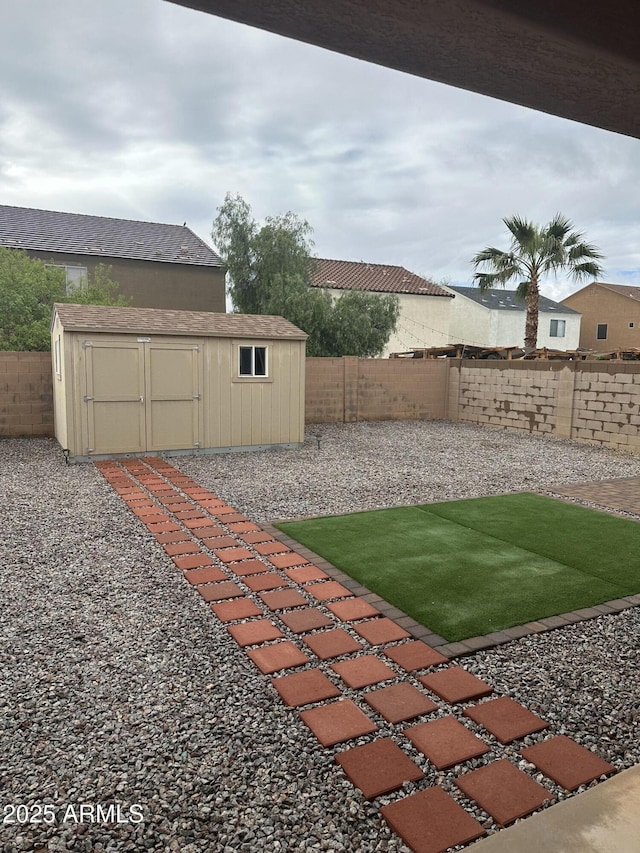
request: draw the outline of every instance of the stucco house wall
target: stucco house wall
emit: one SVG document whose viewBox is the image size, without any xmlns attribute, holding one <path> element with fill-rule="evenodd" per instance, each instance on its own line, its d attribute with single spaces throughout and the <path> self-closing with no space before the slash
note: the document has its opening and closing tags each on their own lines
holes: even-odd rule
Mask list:
<svg viewBox="0 0 640 853">
<path fill-rule="evenodd" d="M 562 304 L 581 313 L 582 317 L 580 336 L 580 347 L 597 351 L 609 351 L 617 349 L 630 349 L 640 347 L 640 288 L 606 283 L 595 282 L 563 299 Z M 598 338 L 598 325 L 607 327 L 599 331 L 606 336 Z"/>
</svg>

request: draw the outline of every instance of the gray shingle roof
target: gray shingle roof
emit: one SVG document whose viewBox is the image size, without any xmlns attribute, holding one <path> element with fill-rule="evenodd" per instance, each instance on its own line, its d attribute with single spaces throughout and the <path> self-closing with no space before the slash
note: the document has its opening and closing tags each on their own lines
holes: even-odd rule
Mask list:
<svg viewBox="0 0 640 853">
<path fill-rule="evenodd" d="M 143 334 L 188 335 L 206 337 L 229 337 L 267 339 L 307 340 L 308 335 L 287 320 L 279 316 L 230 314 L 142 308 L 65 304 L 56 303 L 53 307 L 65 329 L 69 331 Z"/>
<path fill-rule="evenodd" d="M 453 296 L 436 284 L 413 273 L 400 266 L 325 259 L 314 259 L 315 263 L 311 279 L 311 286 L 330 288 L 341 290 L 356 290 L 372 292 L 416 294 L 421 295 L 449 297 Z"/>
<path fill-rule="evenodd" d="M 463 296 L 467 297 L 489 309 L 498 310 L 526 311 L 525 301 L 519 298 L 516 291 L 510 291 L 499 288 L 482 291 L 476 287 L 455 286 L 449 285 L 450 289 Z M 541 295 L 539 305 L 539 311 L 545 313 L 578 314 L 578 312 L 550 299 Z"/>
<path fill-rule="evenodd" d="M 46 252 L 75 254 L 109 258 L 124 258 L 160 262 L 223 267 L 222 259 L 186 226 L 164 224 L 0 205 L 0 246 Z"/>
</svg>

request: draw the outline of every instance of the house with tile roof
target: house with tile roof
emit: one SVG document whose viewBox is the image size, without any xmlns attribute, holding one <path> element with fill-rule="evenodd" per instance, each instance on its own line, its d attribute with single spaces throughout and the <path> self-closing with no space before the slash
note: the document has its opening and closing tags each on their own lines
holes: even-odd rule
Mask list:
<svg viewBox="0 0 640 853">
<path fill-rule="evenodd" d="M 382 355 L 387 358 L 390 353 L 410 350 L 415 347 L 445 346 L 449 341 L 449 315 L 454 295 L 442 287 L 400 266 L 325 259 L 315 259 L 316 263 L 311 280 L 311 286 L 326 289 L 335 299 L 346 291 L 353 290 L 376 294 L 396 294 L 400 303 L 400 313 L 395 333 L 391 336 Z"/>
<path fill-rule="evenodd" d="M 564 306 L 580 312 L 582 316 L 580 336 L 580 347 L 596 351 L 610 351 L 618 349 L 626 350 L 640 347 L 640 287 L 601 282 L 593 282 L 562 300 Z"/>
<path fill-rule="evenodd" d="M 465 343 L 473 346 L 496 347 L 524 346 L 526 311 L 525 303 L 516 292 L 498 288 L 481 291 L 476 287 L 455 286 L 451 285 L 444 288 L 455 296 L 451 309 L 449 331 L 450 343 Z M 574 350 L 579 347 L 581 315 L 578 311 L 541 295 L 539 304 L 538 347 L 567 351 Z"/>
<path fill-rule="evenodd" d="M 175 225 L 0 205 L 0 247 L 23 249 L 30 256 L 65 269 L 69 291 L 81 287 L 88 274 L 100 263 L 110 266 L 113 279 L 118 282 L 122 294 L 130 299 L 130 304 L 135 307 L 199 311 L 225 312 L 225 268 L 222 260 L 210 247 L 185 225 Z"/>
</svg>

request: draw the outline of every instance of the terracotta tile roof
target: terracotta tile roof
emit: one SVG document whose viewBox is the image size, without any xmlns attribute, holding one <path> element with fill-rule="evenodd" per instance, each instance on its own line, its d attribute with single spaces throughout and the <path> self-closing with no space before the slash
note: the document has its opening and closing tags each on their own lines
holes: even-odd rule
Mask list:
<svg viewBox="0 0 640 853">
<path fill-rule="evenodd" d="M 640 287 L 607 283 L 605 282 L 594 282 L 593 284 L 607 289 L 617 293 L 620 295 L 625 296 L 640 301 Z"/>
<path fill-rule="evenodd" d="M 452 297 L 451 294 L 436 284 L 413 273 L 400 266 L 322 259 L 315 259 L 316 263 L 310 284 L 315 287 L 324 287 L 342 290 L 356 290 L 373 292 Z"/>
<path fill-rule="evenodd" d="M 477 287 L 470 287 L 449 285 L 449 289 L 460 295 L 464 296 L 489 309 L 496 310 L 526 311 L 526 303 L 518 296 L 517 291 L 505 290 L 501 288 L 490 289 L 482 291 Z M 561 303 L 556 302 L 540 294 L 539 309 L 541 313 L 552 313 L 575 314 L 579 313 Z"/>
<path fill-rule="evenodd" d="M 109 258 L 124 258 L 159 262 L 218 267 L 224 266 L 221 258 L 186 226 L 164 224 L 0 205 L 0 246 L 36 251 L 53 252 Z"/>
<path fill-rule="evenodd" d="M 70 331 L 120 333 L 188 335 L 206 337 L 228 337 L 268 339 L 306 340 L 308 335 L 281 316 L 232 314 L 126 307 L 65 304 L 56 303 L 53 307 L 65 329 Z"/>
</svg>

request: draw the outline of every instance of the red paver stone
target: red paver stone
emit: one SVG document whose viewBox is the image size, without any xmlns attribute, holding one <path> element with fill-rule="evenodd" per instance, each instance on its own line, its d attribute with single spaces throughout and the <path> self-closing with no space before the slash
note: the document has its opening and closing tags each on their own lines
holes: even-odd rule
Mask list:
<svg viewBox="0 0 640 853">
<path fill-rule="evenodd" d="M 270 567 L 258 560 L 246 560 L 234 564 L 231 570 L 237 575 L 242 577 L 256 574 L 269 572 Z"/>
<path fill-rule="evenodd" d="M 270 557 L 270 561 L 277 569 L 283 569 L 305 564 L 309 562 L 308 560 L 295 552 L 291 552 L 284 554 L 277 554 Z"/>
<path fill-rule="evenodd" d="M 356 597 L 333 602 L 327 605 L 328 609 L 341 620 L 346 621 L 356 621 L 361 619 L 380 615 L 380 611 L 362 599 Z"/>
<path fill-rule="evenodd" d="M 254 549 L 258 554 L 265 555 L 275 554 L 279 553 L 288 552 L 292 550 L 276 540 L 262 543 L 257 543 L 254 545 Z"/>
<path fill-rule="evenodd" d="M 356 689 L 367 686 L 396 677 L 395 673 L 381 660 L 373 655 L 364 655 L 354 659 L 342 661 L 332 664 L 332 668 L 343 680 L 348 686 Z"/>
<path fill-rule="evenodd" d="M 230 601 L 225 601 L 211 605 L 211 610 L 222 622 L 226 622 L 253 617 L 254 616 L 263 615 L 263 611 L 249 598 L 241 598 Z"/>
<path fill-rule="evenodd" d="M 244 596 L 243 592 L 236 584 L 231 581 L 224 582 L 207 585 L 198 586 L 197 589 L 201 596 L 208 602 L 216 601 Z"/>
<path fill-rule="evenodd" d="M 200 516 L 189 518 L 184 520 L 184 526 L 190 529 L 214 528 L 219 527 L 212 520 L 204 516 L 200 515 Z"/>
<path fill-rule="evenodd" d="M 229 530 L 235 534 L 247 533 L 252 532 L 256 532 L 260 531 L 260 527 L 254 523 L 247 521 L 242 522 L 231 522 L 227 524 Z"/>
<path fill-rule="evenodd" d="M 153 533 L 154 538 L 161 544 L 166 544 L 175 543 L 183 541 L 189 541 L 189 535 L 180 530 L 173 532 L 169 532 Z"/>
<path fill-rule="evenodd" d="M 371 743 L 349 749 L 334 756 L 352 783 L 361 790 L 367 799 L 372 799 L 383 794 L 396 790 L 401 787 L 405 781 L 417 781 L 425 775 L 410 758 L 389 738 L 382 738 Z"/>
<path fill-rule="evenodd" d="M 329 746 L 368 734 L 377 730 L 377 725 L 350 700 L 341 700 L 316 708 L 298 712 L 301 718 L 323 746 Z"/>
<path fill-rule="evenodd" d="M 249 521 L 245 516 L 237 512 L 232 513 L 224 515 L 221 519 L 224 524 L 239 523 L 244 523 Z M 218 511 L 211 511 L 213 515 L 219 514 Z"/>
<path fill-rule="evenodd" d="M 224 571 L 215 566 L 211 566 L 207 568 L 198 568 L 184 572 L 184 576 L 188 582 L 194 585 L 205 583 L 218 582 L 216 581 L 228 580 L 228 578 Z"/>
<path fill-rule="evenodd" d="M 456 785 L 469 797 L 477 802 L 481 808 L 490 814 L 499 825 L 505 826 L 541 807 L 545 802 L 554 799 L 550 792 L 505 759 L 501 759 L 486 766 L 470 772 L 456 779 Z"/>
<path fill-rule="evenodd" d="M 500 697 L 485 703 L 468 708 L 463 712 L 466 716 L 483 726 L 503 744 L 507 744 L 526 735 L 542 730 L 547 727 L 548 723 L 509 697 Z"/>
<path fill-rule="evenodd" d="M 213 561 L 207 555 L 199 553 L 177 557 L 173 557 L 172 559 L 177 568 L 184 571 L 213 565 Z"/>
<path fill-rule="evenodd" d="M 162 522 L 150 524 L 148 522 L 146 525 L 147 529 L 153 534 L 161 533 L 180 532 L 180 526 L 170 521 Z"/>
<path fill-rule="evenodd" d="M 281 621 L 292 631 L 297 634 L 325 627 L 334 623 L 320 611 L 315 608 L 308 607 L 301 609 L 295 610 L 280 615 Z"/>
<path fill-rule="evenodd" d="M 616 771 L 615 767 L 566 736 L 560 735 L 521 750 L 521 756 L 536 766 L 540 771 L 567 790 L 572 791 L 585 784 L 601 776 L 610 774 Z"/>
<path fill-rule="evenodd" d="M 258 530 L 254 532 L 241 533 L 239 538 L 250 544 L 254 544 L 260 542 L 265 542 L 273 539 L 273 537 L 269 534 L 264 531 Z"/>
<path fill-rule="evenodd" d="M 420 676 L 418 680 L 426 687 L 441 698 L 450 703 L 469 701 L 489 694 L 493 692 L 493 688 L 488 684 L 462 668 L 457 666 L 453 666 L 425 676 Z"/>
<path fill-rule="evenodd" d="M 222 538 L 224 531 L 217 525 L 214 524 L 211 526 L 192 528 L 191 530 L 191 534 L 204 542 L 209 543 L 215 542 L 213 537 Z M 210 545 L 208 543 L 207 546 L 212 548 L 219 547 L 219 544 Z"/>
<path fill-rule="evenodd" d="M 309 662 L 309 658 L 291 641 L 285 640 L 281 642 L 248 651 L 249 656 L 263 673 L 268 674 L 283 669 L 301 666 Z"/>
<path fill-rule="evenodd" d="M 202 513 L 198 510 L 193 508 L 188 510 L 178 511 L 174 508 L 172 508 L 172 512 L 180 521 L 184 522 L 189 519 L 194 518 L 203 518 Z"/>
<path fill-rule="evenodd" d="M 208 528 L 207 536 L 201 539 L 202 544 L 213 550 L 217 549 L 230 548 L 235 547 L 237 544 L 236 540 L 232 537 L 225 535 L 212 537 L 213 528 Z M 222 531 L 222 527 L 217 529 Z"/>
<path fill-rule="evenodd" d="M 192 541 L 186 541 L 179 543 L 172 543 L 164 545 L 163 547 L 166 553 L 170 556 L 176 556 L 184 554 L 200 552 L 200 548 L 198 544 Z"/>
<path fill-rule="evenodd" d="M 151 515 L 164 515 L 162 510 L 154 508 L 154 504 L 147 501 L 144 502 L 140 501 L 141 506 L 135 505 L 130 507 L 131 511 L 138 517 L 148 517 Z"/>
<path fill-rule="evenodd" d="M 378 645 L 399 640 L 409 637 L 409 633 L 398 625 L 392 620 L 386 617 L 382 617 L 358 623 L 354 626 L 354 630 L 370 643 L 373 645 Z"/>
<path fill-rule="evenodd" d="M 273 640 L 282 638 L 283 634 L 274 623 L 267 619 L 260 619 L 228 627 L 228 631 L 240 646 L 244 646 L 255 645 Z"/>
<path fill-rule="evenodd" d="M 443 853 L 451 847 L 465 844 L 484 835 L 486 830 L 451 797 L 439 787 L 431 787 L 381 808 L 380 812 L 393 831 L 416 853 Z"/>
<path fill-rule="evenodd" d="M 308 601 L 300 593 L 295 590 L 281 590 L 277 591 L 260 593 L 259 595 L 262 601 L 272 610 L 278 610 L 306 606 L 308 605 Z"/>
<path fill-rule="evenodd" d="M 384 651 L 385 655 L 389 657 L 406 671 L 409 672 L 449 662 L 446 657 L 431 647 L 421 641 L 415 640 L 397 646 L 387 647 Z"/>
<path fill-rule="evenodd" d="M 160 513 L 156 514 L 140 515 L 139 518 L 140 522 L 146 525 L 156 525 L 162 522 L 171 522 L 170 516 Z"/>
<path fill-rule="evenodd" d="M 216 511 L 211 513 L 218 516 L 236 514 L 236 509 L 225 504 L 217 506 L 215 510 Z"/>
<path fill-rule="evenodd" d="M 263 574 L 256 574 L 245 577 L 244 582 L 249 588 L 256 592 L 288 587 L 287 582 L 282 579 L 277 573 L 272 572 L 268 572 Z"/>
<path fill-rule="evenodd" d="M 363 646 L 341 628 L 334 629 L 310 635 L 304 638 L 305 642 L 318 658 L 325 660 L 345 654 L 361 650 Z"/>
<path fill-rule="evenodd" d="M 192 511 L 195 509 L 192 504 L 182 499 L 171 504 L 171 512 L 175 513 L 179 513 L 185 511 Z"/>
<path fill-rule="evenodd" d="M 462 724 L 453 717 L 449 716 L 435 720 L 406 729 L 403 733 L 429 760 L 439 770 L 448 768 L 460 763 L 479 756 L 489 751 L 489 746 L 476 736 Z"/>
<path fill-rule="evenodd" d="M 249 559 L 254 555 L 246 548 L 238 547 L 219 550 L 217 547 L 214 551 L 217 557 L 222 561 L 226 563 L 234 562 Z"/>
<path fill-rule="evenodd" d="M 322 583 L 312 584 L 306 587 L 306 591 L 310 593 L 319 601 L 326 601 L 332 599 L 351 597 L 353 593 L 341 584 L 335 581 L 329 581 Z"/>
<path fill-rule="evenodd" d="M 317 581 L 327 579 L 328 575 L 317 567 L 312 565 L 308 565 L 292 569 L 285 570 L 285 574 L 292 580 L 297 583 L 302 584 L 312 581 Z"/>
<path fill-rule="evenodd" d="M 291 674 L 272 679 L 271 683 L 277 690 L 284 702 L 291 707 L 298 707 L 302 705 L 309 704 L 336 697 L 340 695 L 340 691 L 320 670 L 312 669 L 303 672 Z"/>
<path fill-rule="evenodd" d="M 364 694 L 364 698 L 370 706 L 384 717 L 388 722 L 395 723 L 412 719 L 438 710 L 438 705 L 410 684 L 405 682 L 377 689 Z"/>
</svg>

